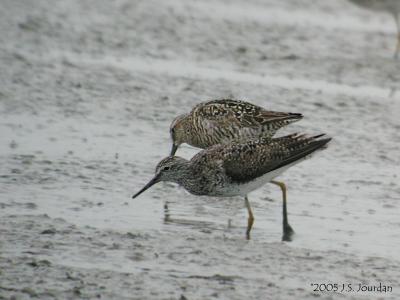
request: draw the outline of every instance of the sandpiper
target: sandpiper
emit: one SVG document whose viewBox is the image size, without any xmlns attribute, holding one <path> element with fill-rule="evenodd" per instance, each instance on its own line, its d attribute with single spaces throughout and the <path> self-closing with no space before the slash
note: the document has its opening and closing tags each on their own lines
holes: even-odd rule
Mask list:
<svg viewBox="0 0 400 300">
<path fill-rule="evenodd" d="M 170 127 L 170 132 L 173 144 L 170 155 L 174 155 L 179 146 L 183 143 L 186 143 L 196 147 L 204 149 L 216 144 L 228 143 L 234 141 L 243 142 L 249 139 L 266 138 L 270 138 L 275 134 L 277 130 L 284 126 L 301 119 L 302 115 L 298 113 L 289 113 L 270 111 L 264 109 L 260 107 L 244 101 L 225 99 L 220 99 L 201 103 L 195 106 L 189 113 L 178 116 L 172 123 Z"/>
<path fill-rule="evenodd" d="M 163 181 L 171 181 L 179 184 L 192 194 L 222 197 L 243 196 L 248 213 L 248 223 L 246 232 L 247 238 L 250 238 L 250 231 L 254 222 L 254 218 L 247 195 L 252 191 L 258 189 L 267 182 L 271 182 L 287 169 L 315 151 L 324 147 L 332 139 L 319 135 L 311 137 L 297 134 L 293 134 L 283 137 L 271 139 L 265 138 L 239 143 L 218 144 L 201 151 L 190 160 L 175 156 L 169 156 L 160 161 L 156 167 L 155 176 L 138 192 L 132 198 L 136 197 L 156 183 Z M 283 240 L 290 241 L 293 231 L 288 222 L 286 204 L 286 200 L 284 196 L 283 209 Z"/>
<path fill-rule="evenodd" d="M 397 43 L 395 52 L 394 57 L 397 58 L 399 57 L 400 49 L 400 0 L 348 0 L 351 2 L 359 6 L 375 11 L 380 11 L 387 12 L 394 17 L 397 28 Z"/>
<path fill-rule="evenodd" d="M 185 143 L 204 149 L 213 145 L 234 142 L 242 143 L 250 139 L 271 138 L 281 128 L 287 125 L 303 118 L 302 114 L 298 113 L 290 113 L 270 111 L 245 101 L 226 99 L 220 99 L 201 103 L 195 106 L 189 113 L 178 116 L 172 123 L 170 127 L 170 132 L 173 144 L 170 156 L 174 155 L 180 144 Z M 271 181 L 271 183 L 279 186 L 281 190 L 284 203 L 286 202 L 286 186 L 283 182 Z"/>
</svg>

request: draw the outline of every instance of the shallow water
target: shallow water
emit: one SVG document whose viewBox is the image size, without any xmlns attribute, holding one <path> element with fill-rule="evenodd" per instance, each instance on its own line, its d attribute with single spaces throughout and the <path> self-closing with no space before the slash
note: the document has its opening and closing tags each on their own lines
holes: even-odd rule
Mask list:
<svg viewBox="0 0 400 300">
<path fill-rule="evenodd" d="M 292 299 L 318 297 L 328 299 L 345 298 L 354 299 L 399 298 L 400 229 L 399 212 L 399 99 L 400 62 L 391 58 L 395 32 L 389 16 L 365 12 L 344 1 L 327 4 L 323 1 L 252 1 L 248 3 L 217 1 L 121 1 L 57 1 L 49 8 L 47 1 L 38 1 L 33 9 L 28 2 L 8 3 L 0 15 L 3 42 L 0 47 L 1 80 L 0 99 L 0 214 L 1 218 L 0 295 L 6 297 L 74 298 L 179 299 L 219 298 L 224 299 Z M 328 148 L 287 171 L 281 178 L 288 186 L 289 221 L 296 232 L 293 243 L 281 243 L 281 196 L 278 187 L 268 184 L 248 196 L 256 216 L 251 241 L 245 240 L 246 212 L 242 198 L 195 197 L 173 184 L 160 183 L 133 201 L 130 197 L 152 177 L 156 163 L 170 152 L 168 126 L 175 116 L 188 110 L 200 101 L 224 97 L 245 99 L 269 109 L 302 113 L 306 117 L 278 134 L 300 131 L 312 133 L 324 132 L 334 138 Z M 385 284 L 394 286 L 394 291 L 388 294 L 312 292 L 312 282 Z M 189 159 L 198 149 L 183 145 L 177 153 Z"/>
</svg>

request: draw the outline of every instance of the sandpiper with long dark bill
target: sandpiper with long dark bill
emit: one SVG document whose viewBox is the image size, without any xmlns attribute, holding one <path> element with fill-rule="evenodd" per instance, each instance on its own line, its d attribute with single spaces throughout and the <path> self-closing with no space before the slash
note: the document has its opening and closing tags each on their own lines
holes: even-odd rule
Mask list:
<svg viewBox="0 0 400 300">
<path fill-rule="evenodd" d="M 156 168 L 155 176 L 139 191 L 132 198 L 136 197 L 153 185 L 161 181 L 169 181 L 177 183 L 193 194 L 220 197 L 243 196 L 248 212 L 248 223 L 246 233 L 247 238 L 250 238 L 250 232 L 253 224 L 254 218 L 248 198 L 250 192 L 259 188 L 281 174 L 287 169 L 319 149 L 323 148 L 332 139 L 321 135 L 310 137 L 297 134 L 293 134 L 279 138 L 251 140 L 241 143 L 218 144 L 201 151 L 190 160 L 175 156 L 169 156 L 160 161 Z M 283 239 L 289 241 L 294 231 L 289 224 L 287 216 L 286 199 L 284 197 L 283 214 L 283 226 L 284 230 Z"/>
<path fill-rule="evenodd" d="M 189 113 L 183 114 L 175 118 L 170 127 L 170 132 L 172 140 L 172 149 L 170 155 L 174 155 L 181 144 L 186 143 L 193 146 L 204 149 L 213 145 L 234 142 L 242 143 L 252 139 L 271 139 L 279 129 L 287 125 L 302 119 L 303 117 L 301 113 L 280 112 L 267 110 L 261 107 L 245 101 L 228 99 L 220 99 L 200 103 L 193 108 Z M 270 182 L 279 186 L 282 192 L 282 198 L 286 202 L 286 186 L 284 182 L 276 181 Z"/>
</svg>

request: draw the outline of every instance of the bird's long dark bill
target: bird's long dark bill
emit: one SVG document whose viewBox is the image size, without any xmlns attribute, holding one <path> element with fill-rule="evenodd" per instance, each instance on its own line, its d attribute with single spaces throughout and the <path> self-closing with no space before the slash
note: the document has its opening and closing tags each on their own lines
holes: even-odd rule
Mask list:
<svg viewBox="0 0 400 300">
<path fill-rule="evenodd" d="M 172 147 L 171 151 L 170 156 L 174 156 L 178 148 L 178 146 L 173 143 L 172 146 Z"/>
<path fill-rule="evenodd" d="M 132 199 L 137 197 L 138 196 L 146 190 L 158 182 L 159 177 L 158 173 L 154 178 L 149 181 L 141 190 L 132 196 Z"/>
</svg>

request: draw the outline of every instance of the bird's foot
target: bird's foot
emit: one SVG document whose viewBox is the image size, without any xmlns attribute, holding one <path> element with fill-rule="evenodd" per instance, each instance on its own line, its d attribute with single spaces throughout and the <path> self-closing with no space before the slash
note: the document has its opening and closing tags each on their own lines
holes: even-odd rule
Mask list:
<svg viewBox="0 0 400 300">
<path fill-rule="evenodd" d="M 284 233 L 283 231 L 282 241 L 289 242 L 293 240 L 293 236 L 295 232 L 289 224 L 285 224 L 283 229 Z"/>
<path fill-rule="evenodd" d="M 246 239 L 249 240 L 251 239 L 250 235 L 250 231 L 248 229 L 246 232 Z"/>
</svg>

